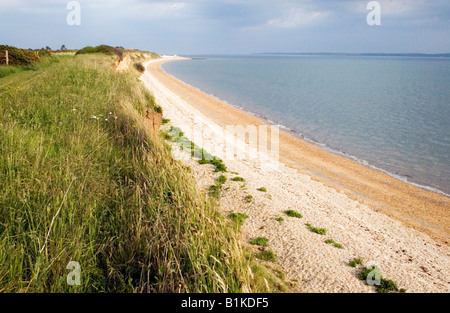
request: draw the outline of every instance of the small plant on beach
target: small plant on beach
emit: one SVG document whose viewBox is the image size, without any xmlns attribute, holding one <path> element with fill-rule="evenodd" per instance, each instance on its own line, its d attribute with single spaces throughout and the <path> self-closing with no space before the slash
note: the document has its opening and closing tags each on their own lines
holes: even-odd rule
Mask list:
<svg viewBox="0 0 450 313">
<path fill-rule="evenodd" d="M 163 111 L 161 106 L 157 105 L 154 107 L 154 111 L 157 113 L 162 113 Z"/>
<path fill-rule="evenodd" d="M 227 181 L 227 177 L 224 175 L 220 175 L 218 179 L 218 183 L 223 184 Z"/>
<path fill-rule="evenodd" d="M 294 210 L 287 210 L 284 212 L 287 216 L 292 217 L 299 218 L 303 218 L 302 214 L 301 214 Z"/>
<path fill-rule="evenodd" d="M 381 270 L 378 266 L 374 265 L 372 266 L 363 268 L 359 274 L 358 277 L 362 280 L 371 285 L 375 285 L 377 293 L 382 293 L 399 292 L 403 293 L 407 291 L 403 288 L 399 290 L 397 284 L 393 280 L 382 278 Z"/>
<path fill-rule="evenodd" d="M 170 122 L 170 119 L 163 118 L 162 120 L 162 124 L 166 124 Z"/>
<path fill-rule="evenodd" d="M 325 240 L 326 245 L 327 244 L 330 244 L 337 248 L 341 249 L 343 248 L 342 244 L 340 244 L 336 242 L 332 239 L 329 239 Z"/>
<path fill-rule="evenodd" d="M 267 189 L 265 187 L 261 187 L 256 190 L 263 192 L 267 192 Z"/>
<path fill-rule="evenodd" d="M 276 221 L 280 222 L 280 223 L 284 221 L 284 218 L 280 216 L 281 217 L 276 218 Z"/>
<path fill-rule="evenodd" d="M 257 237 L 251 240 L 250 239 L 250 243 L 253 245 L 256 245 L 266 247 L 269 240 L 268 238 L 264 237 Z"/>
<path fill-rule="evenodd" d="M 244 182 L 246 180 L 244 178 L 237 176 L 235 177 L 234 178 L 233 176 L 232 181 L 240 182 Z"/>
<path fill-rule="evenodd" d="M 214 197 L 215 198 L 219 198 L 221 194 L 220 187 L 219 185 L 211 185 L 209 188 L 209 192 L 210 196 Z"/>
<path fill-rule="evenodd" d="M 242 226 L 245 221 L 248 217 L 246 214 L 240 213 L 231 212 L 229 216 L 229 218 L 235 222 L 238 226 L 238 227 Z"/>
<path fill-rule="evenodd" d="M 250 203 L 252 202 L 253 198 L 253 196 L 251 195 L 247 195 L 244 199 L 245 202 Z"/>
<path fill-rule="evenodd" d="M 276 257 L 274 252 L 270 250 L 265 250 L 256 254 L 256 258 L 266 261 L 276 262 Z"/>
<path fill-rule="evenodd" d="M 349 266 L 353 267 L 357 267 L 359 265 L 363 264 L 363 259 L 359 257 L 357 258 L 352 259 L 354 260 L 349 261 Z"/>
<path fill-rule="evenodd" d="M 306 224 L 305 224 L 311 231 L 320 235 L 326 235 L 327 230 L 325 229 L 327 228 L 320 228 L 314 227 L 310 224 L 308 223 Z"/>
</svg>

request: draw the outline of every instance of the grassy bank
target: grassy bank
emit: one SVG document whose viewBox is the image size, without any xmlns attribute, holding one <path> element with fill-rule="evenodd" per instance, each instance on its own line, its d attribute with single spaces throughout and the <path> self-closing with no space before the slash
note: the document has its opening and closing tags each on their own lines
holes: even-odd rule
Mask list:
<svg viewBox="0 0 450 313">
<path fill-rule="evenodd" d="M 150 132 L 143 117 L 147 109 L 155 109 L 155 103 L 134 74 L 127 72 L 119 73 L 114 70 L 114 56 L 88 55 L 65 56 L 41 69 L 10 75 L 0 80 L 0 204 L 0 292 L 230 292 L 253 291 L 249 262 L 244 256 L 235 234 L 207 197 L 196 190 L 195 183 L 184 166 L 172 159 L 170 150 L 160 137 Z M 66 280 L 69 271 L 66 267 L 71 260 L 81 265 L 81 285 L 69 286 Z"/>
</svg>

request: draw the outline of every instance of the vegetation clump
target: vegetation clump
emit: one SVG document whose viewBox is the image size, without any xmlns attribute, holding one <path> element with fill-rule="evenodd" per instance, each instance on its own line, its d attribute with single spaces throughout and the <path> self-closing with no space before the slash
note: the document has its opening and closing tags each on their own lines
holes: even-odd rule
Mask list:
<svg viewBox="0 0 450 313">
<path fill-rule="evenodd" d="M 232 181 L 239 182 L 243 182 L 246 180 L 244 178 L 237 176 L 235 177 L 234 178 L 233 176 Z"/>
<path fill-rule="evenodd" d="M 261 187 L 256 190 L 263 192 L 267 192 L 267 189 L 265 187 Z"/>
<path fill-rule="evenodd" d="M 248 215 L 241 213 L 231 212 L 229 216 L 229 218 L 235 222 L 238 226 L 239 227 L 243 225 L 245 221 L 248 217 Z"/>
<path fill-rule="evenodd" d="M 106 45 L 98 45 L 100 46 L 93 47 L 89 46 L 79 50 L 76 54 L 76 55 L 89 54 L 99 53 L 109 55 L 114 55 L 118 56 L 121 61 L 124 57 L 125 49 L 117 47 L 114 47 Z"/>
<path fill-rule="evenodd" d="M 359 265 L 363 264 L 363 259 L 358 257 L 359 258 L 355 258 L 349 262 L 349 266 L 353 267 L 357 267 Z"/>
<path fill-rule="evenodd" d="M 399 290 L 397 284 L 392 280 L 386 279 L 382 276 L 381 271 L 379 267 L 375 265 L 363 268 L 360 272 L 358 276 L 361 280 L 366 281 L 366 283 L 370 283 L 374 285 L 378 293 L 384 293 L 399 292 L 403 293 L 407 291 L 403 288 Z"/>
<path fill-rule="evenodd" d="M 135 64 L 133 65 L 135 69 L 141 73 L 145 72 L 145 68 L 141 62 L 135 62 L 137 63 L 133 63 Z"/>
<path fill-rule="evenodd" d="M 250 239 L 250 243 L 253 245 L 256 245 L 266 247 L 269 240 L 268 238 L 264 237 L 257 237 L 251 240 Z"/>
<path fill-rule="evenodd" d="M 320 228 L 314 227 L 310 224 L 309 223 L 305 224 L 311 231 L 320 235 L 326 235 L 327 231 L 325 228 Z"/>
<path fill-rule="evenodd" d="M 6 45 L 0 45 L 0 64 L 5 66 L 6 62 L 6 51 L 8 51 L 8 65 L 32 65 L 40 60 L 39 53 L 40 50 L 36 51 L 32 50 L 28 50 L 15 47 Z"/>
<path fill-rule="evenodd" d="M 287 216 L 292 217 L 299 218 L 303 218 L 302 214 L 301 214 L 294 210 L 287 210 L 284 212 Z"/>
<path fill-rule="evenodd" d="M 276 257 L 274 252 L 270 250 L 265 250 L 256 254 L 256 258 L 266 261 L 274 262 L 276 261 Z"/>
<path fill-rule="evenodd" d="M 326 245 L 327 244 L 330 244 L 337 248 L 341 249 L 343 248 L 342 244 L 340 244 L 336 242 L 332 239 L 329 239 L 325 240 Z"/>
</svg>

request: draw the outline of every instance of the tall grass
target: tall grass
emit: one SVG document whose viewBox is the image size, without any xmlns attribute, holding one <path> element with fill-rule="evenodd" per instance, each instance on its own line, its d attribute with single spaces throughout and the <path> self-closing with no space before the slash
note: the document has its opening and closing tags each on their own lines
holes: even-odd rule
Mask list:
<svg viewBox="0 0 450 313">
<path fill-rule="evenodd" d="M 160 138 L 149 131 L 143 117 L 146 110 L 155 108 L 153 97 L 145 90 L 136 77 L 129 73 L 119 73 L 113 70 L 113 56 L 81 55 L 49 66 L 37 79 L 0 81 L 2 88 L 0 95 L 0 219 L 0 292 L 230 292 L 253 291 L 248 261 L 244 256 L 236 235 L 206 195 L 198 192 L 192 177 L 183 166 L 171 157 L 170 149 Z M 68 286 L 66 278 L 69 271 L 65 268 L 71 260 L 81 264 L 81 285 Z"/>
</svg>

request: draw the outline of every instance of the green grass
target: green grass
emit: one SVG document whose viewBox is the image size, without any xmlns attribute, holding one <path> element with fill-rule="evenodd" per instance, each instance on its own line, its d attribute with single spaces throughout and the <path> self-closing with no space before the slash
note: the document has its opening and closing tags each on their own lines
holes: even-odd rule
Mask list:
<svg viewBox="0 0 450 313">
<path fill-rule="evenodd" d="M 281 217 L 277 217 L 276 220 L 276 221 L 280 222 L 280 223 L 284 221 L 284 218 L 280 216 Z"/>
<path fill-rule="evenodd" d="M 263 192 L 267 192 L 267 189 L 265 187 L 261 187 L 256 190 Z"/>
<path fill-rule="evenodd" d="M 221 194 L 221 190 L 219 185 L 211 185 L 209 188 L 209 192 L 210 196 L 214 197 L 215 198 L 220 198 Z"/>
<path fill-rule="evenodd" d="M 376 279 L 379 279 L 379 283 L 374 285 L 378 293 L 382 293 L 401 292 L 403 293 L 407 291 L 404 289 L 399 290 L 397 285 L 393 280 L 386 279 L 382 276 L 381 269 L 375 265 L 369 268 L 363 268 L 358 275 L 359 279 L 366 281 L 369 279 L 375 282 Z"/>
<path fill-rule="evenodd" d="M 302 214 L 301 214 L 294 210 L 288 210 L 284 212 L 287 216 L 292 217 L 299 218 L 303 218 Z"/>
<path fill-rule="evenodd" d="M 253 196 L 251 195 L 247 195 L 244 199 L 245 202 L 247 203 L 251 203 L 253 200 Z"/>
<path fill-rule="evenodd" d="M 233 176 L 232 181 L 239 182 L 243 182 L 246 180 L 244 178 L 237 176 L 235 177 L 234 178 Z"/>
<path fill-rule="evenodd" d="M 269 240 L 268 238 L 264 237 L 257 237 L 251 240 L 250 239 L 250 243 L 253 245 L 256 245 L 266 247 Z"/>
<path fill-rule="evenodd" d="M 349 266 L 353 267 L 357 267 L 359 265 L 363 264 L 363 259 L 358 257 L 359 258 L 355 258 L 349 262 Z"/>
<path fill-rule="evenodd" d="M 218 178 L 218 183 L 223 184 L 227 181 L 227 177 L 224 175 L 220 175 Z"/>
<path fill-rule="evenodd" d="M 207 152 L 202 148 L 198 147 L 195 143 L 191 142 L 188 138 L 184 136 L 184 134 L 180 128 L 172 126 L 170 130 L 168 135 L 166 135 L 166 139 L 174 140 L 178 144 L 185 149 L 190 151 L 191 156 L 199 159 L 199 164 L 211 164 L 215 166 L 214 172 L 227 172 L 227 168 L 223 161 Z"/>
<path fill-rule="evenodd" d="M 309 223 L 305 224 L 311 231 L 320 235 L 326 235 L 327 231 L 325 228 L 320 228 L 314 227 L 310 224 Z"/>
<path fill-rule="evenodd" d="M 238 227 L 239 227 L 243 225 L 245 221 L 248 217 L 246 214 L 241 213 L 231 212 L 229 216 L 229 218 L 235 222 Z"/>
<path fill-rule="evenodd" d="M 343 248 L 342 244 L 340 244 L 336 242 L 332 239 L 329 239 L 325 240 L 326 245 L 327 244 L 330 244 L 337 248 L 341 249 Z"/>
<path fill-rule="evenodd" d="M 255 254 L 256 258 L 266 261 L 274 262 L 276 261 L 276 257 L 274 252 L 270 250 L 265 250 L 260 252 L 259 251 L 256 255 Z"/>
<path fill-rule="evenodd" d="M 149 131 L 144 120 L 145 110 L 157 108 L 152 97 L 135 76 L 128 72 L 120 73 L 114 70 L 114 56 L 96 55 L 80 55 L 51 64 L 45 69 L 9 75 L 0 81 L 0 219 L 0 292 L 254 292 L 249 263 L 241 249 L 235 231 L 228 226 L 227 220 L 220 215 L 214 202 L 197 190 L 196 183 L 184 166 L 172 158 L 169 145 Z M 68 261 L 78 261 L 81 266 L 81 286 L 69 286 L 66 281 Z"/>
</svg>

